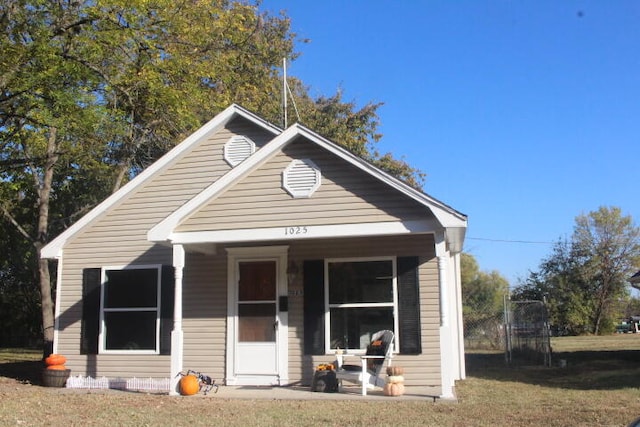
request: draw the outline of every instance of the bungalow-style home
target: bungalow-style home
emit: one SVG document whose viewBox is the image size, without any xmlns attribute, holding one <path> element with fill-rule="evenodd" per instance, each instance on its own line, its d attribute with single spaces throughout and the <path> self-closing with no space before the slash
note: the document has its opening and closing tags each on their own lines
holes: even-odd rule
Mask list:
<svg viewBox="0 0 640 427">
<path fill-rule="evenodd" d="M 171 379 L 170 393 L 176 393 L 177 375 L 189 369 L 206 373 L 227 385 L 274 385 L 311 384 L 315 365 L 333 362 L 337 351 L 355 352 L 366 347 L 373 333 L 387 328 L 395 333 L 393 364 L 404 366 L 406 385 L 435 387 L 441 397 L 453 397 L 455 381 L 465 377 L 459 259 L 467 224 L 466 216 L 439 201 L 407 185 L 300 124 L 282 130 L 236 104 L 227 108 L 48 244 L 42 251 L 44 258 L 58 259 L 54 352 L 64 354 L 73 375 L 97 378 L 148 378 Z"/>
</svg>

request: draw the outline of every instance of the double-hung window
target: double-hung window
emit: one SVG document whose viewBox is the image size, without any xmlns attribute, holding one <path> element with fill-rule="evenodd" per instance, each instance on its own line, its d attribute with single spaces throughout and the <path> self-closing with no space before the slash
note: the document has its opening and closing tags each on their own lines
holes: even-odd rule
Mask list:
<svg viewBox="0 0 640 427">
<path fill-rule="evenodd" d="M 325 261 L 325 303 L 327 307 L 326 328 L 328 346 L 327 351 L 331 352 L 336 349 L 362 349 L 367 347 L 374 332 L 385 329 L 393 331 L 397 338 L 397 304 L 396 263 L 395 258 L 377 258 L 375 259 L 330 259 Z"/>
<path fill-rule="evenodd" d="M 146 266 L 110 267 L 102 268 L 101 320 L 100 347 L 101 352 L 119 352 L 126 351 L 148 353 L 159 353 L 160 301 L 160 290 L 161 266 L 157 265 Z"/>
</svg>

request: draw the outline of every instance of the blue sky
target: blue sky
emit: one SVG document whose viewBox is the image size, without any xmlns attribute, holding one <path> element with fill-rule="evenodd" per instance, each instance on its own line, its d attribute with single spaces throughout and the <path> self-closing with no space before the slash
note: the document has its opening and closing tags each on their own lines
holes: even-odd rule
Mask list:
<svg viewBox="0 0 640 427">
<path fill-rule="evenodd" d="M 427 174 L 424 191 L 468 215 L 470 221 L 464 249 L 476 257 L 482 270 L 498 270 L 514 285 L 551 253 L 552 242 L 571 235 L 577 215 L 598 209 L 600 205 L 617 206 L 638 223 L 640 219 L 639 175 L 640 145 L 640 2 L 634 1 L 434 1 L 328 0 L 320 1 L 264 0 L 260 9 L 276 13 L 283 9 L 292 20 L 291 29 L 301 38 L 311 42 L 297 44 L 301 57 L 289 64 L 288 72 L 310 85 L 312 95 L 332 95 L 341 87 L 345 100 L 354 100 L 361 106 L 371 101 L 385 103 L 379 110 L 383 138 L 378 147 L 380 152 L 391 152 Z"/>
</svg>

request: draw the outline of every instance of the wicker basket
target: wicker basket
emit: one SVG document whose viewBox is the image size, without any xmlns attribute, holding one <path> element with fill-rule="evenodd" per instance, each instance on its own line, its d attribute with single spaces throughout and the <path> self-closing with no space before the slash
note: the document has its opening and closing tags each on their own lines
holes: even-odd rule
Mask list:
<svg viewBox="0 0 640 427">
<path fill-rule="evenodd" d="M 69 378 L 71 370 L 70 369 L 62 370 L 58 370 L 44 369 L 42 374 L 43 384 L 46 387 L 64 387 L 68 378 Z"/>
</svg>

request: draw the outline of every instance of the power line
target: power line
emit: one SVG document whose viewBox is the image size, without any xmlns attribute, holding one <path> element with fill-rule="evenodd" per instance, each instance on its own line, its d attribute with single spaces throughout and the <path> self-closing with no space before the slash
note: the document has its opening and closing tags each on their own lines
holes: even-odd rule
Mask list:
<svg viewBox="0 0 640 427">
<path fill-rule="evenodd" d="M 511 243 L 534 244 L 552 244 L 555 242 L 547 241 L 536 241 L 520 240 L 498 239 L 487 238 L 475 237 L 466 237 L 466 239 L 471 240 L 486 241 L 490 242 L 507 243 Z"/>
</svg>

